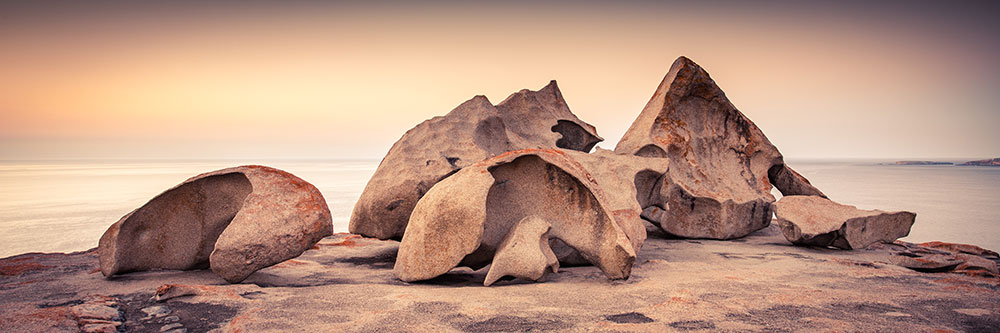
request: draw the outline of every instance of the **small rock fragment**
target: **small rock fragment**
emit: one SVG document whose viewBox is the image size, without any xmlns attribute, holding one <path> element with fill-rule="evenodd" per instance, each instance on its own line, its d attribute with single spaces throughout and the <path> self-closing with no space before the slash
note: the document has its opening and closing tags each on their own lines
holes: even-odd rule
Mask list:
<svg viewBox="0 0 1000 333">
<path fill-rule="evenodd" d="M 72 311 L 75 316 L 80 319 L 95 319 L 109 321 L 119 321 L 121 318 L 118 310 L 112 307 L 90 303 L 84 303 L 72 307 Z"/>
<path fill-rule="evenodd" d="M 489 286 L 504 276 L 511 276 L 536 281 L 542 278 L 548 269 L 555 274 L 559 267 L 559 262 L 549 245 L 549 230 L 551 226 L 548 222 L 536 216 L 527 216 L 518 222 L 510 231 L 500 244 L 497 250 L 484 282 L 484 286 Z"/>
<path fill-rule="evenodd" d="M 864 248 L 876 242 L 891 242 L 908 234 L 916 215 L 910 212 L 887 212 L 875 210 L 860 210 L 853 206 L 839 204 L 818 196 L 785 196 L 774 205 L 776 219 L 786 239 L 796 245 L 829 246 L 850 250 Z"/>
<path fill-rule="evenodd" d="M 160 332 L 165 332 L 170 331 L 176 329 L 183 328 L 183 325 L 180 323 L 172 323 L 163 326 L 160 328 Z"/>
<path fill-rule="evenodd" d="M 923 272 L 936 272 L 951 271 L 963 262 L 962 261 L 948 254 L 935 254 L 919 255 L 908 252 L 901 252 L 890 255 L 890 261 L 894 264 L 904 267 Z"/>
<path fill-rule="evenodd" d="M 156 318 L 160 317 L 165 316 L 171 313 L 171 311 L 169 307 L 165 305 L 155 305 L 140 309 L 144 313 L 145 313 L 147 318 Z"/>
<path fill-rule="evenodd" d="M 117 326 L 113 324 L 107 323 L 109 324 L 86 324 L 81 327 L 81 332 L 88 333 L 117 333 L 118 331 Z"/>
</svg>

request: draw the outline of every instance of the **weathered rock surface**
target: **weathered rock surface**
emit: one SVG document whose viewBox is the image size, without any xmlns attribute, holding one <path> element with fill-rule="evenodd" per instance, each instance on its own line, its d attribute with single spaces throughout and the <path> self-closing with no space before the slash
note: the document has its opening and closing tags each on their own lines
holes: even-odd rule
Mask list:
<svg viewBox="0 0 1000 333">
<path fill-rule="evenodd" d="M 402 240 L 395 263 L 394 271 L 397 277 L 404 281 L 416 281 L 429 279 L 446 273 L 459 264 L 463 258 L 472 253 L 480 246 L 486 221 L 486 206 L 488 192 L 495 179 L 487 172 L 467 172 L 459 176 L 460 172 L 437 183 L 417 204 Z"/>
<path fill-rule="evenodd" d="M 402 241 L 394 270 L 397 276 L 406 282 L 437 276 L 454 268 L 456 260 L 461 262 L 457 265 L 478 269 L 490 263 L 501 243 L 517 222 L 528 216 L 536 216 L 551 224 L 550 237 L 558 240 L 578 251 L 581 256 L 598 267 L 611 279 L 627 279 L 636 254 L 628 237 L 619 225 L 609 207 L 607 196 L 594 179 L 581 165 L 562 151 L 551 149 L 528 149 L 509 152 L 467 167 L 439 183 L 417 204 Z"/>
<path fill-rule="evenodd" d="M 189 270 L 209 267 L 225 280 L 234 283 L 241 281 L 255 271 L 297 256 L 312 246 L 320 239 L 332 233 L 331 215 L 323 197 L 314 186 L 284 171 L 262 166 L 240 166 L 211 172 L 196 176 L 159 195 L 113 224 L 102 237 L 99 244 L 100 270 L 107 277 L 123 273 L 153 269 Z"/>
<path fill-rule="evenodd" d="M 839 204 L 830 200 L 816 196 L 797 196 L 785 196 L 774 205 L 776 220 L 787 240 L 797 245 L 830 246 L 849 250 L 863 248 L 877 242 L 892 242 L 899 238 L 907 236 L 916 216 L 913 212 L 887 212 L 876 210 L 862 210 L 852 206 Z"/>
<path fill-rule="evenodd" d="M 517 145 L 516 149 L 539 148 L 560 148 L 585 152 L 589 152 L 597 143 L 604 140 L 597 133 L 593 126 L 579 119 L 571 112 L 558 87 L 554 80 L 538 91 L 524 89 L 510 96 L 496 106 L 501 118 L 508 129 L 523 139 L 524 143 Z"/>
<path fill-rule="evenodd" d="M 669 166 L 669 160 L 662 158 L 650 158 L 631 155 L 616 154 L 612 151 L 598 148 L 595 152 L 589 154 L 577 151 L 561 150 L 565 155 L 580 164 L 580 168 L 569 169 L 576 178 L 591 176 L 605 194 L 606 203 L 619 227 L 626 233 L 635 251 L 639 252 L 646 237 L 646 224 L 641 217 L 642 207 L 658 197 L 659 185 Z M 572 172 L 586 170 L 586 174 Z"/>
<path fill-rule="evenodd" d="M 940 242 L 931 242 L 916 244 L 899 241 L 893 244 L 901 248 L 898 252 L 893 252 L 890 258 L 892 263 L 918 271 L 931 272 L 949 271 L 964 274 L 991 277 L 1000 277 L 1000 256 L 995 252 L 972 245 Z"/>
<path fill-rule="evenodd" d="M 79 327 L 70 309 L 89 295 L 117 295 L 124 332 L 157 332 L 169 322 L 181 322 L 189 332 L 237 332 L 286 331 L 331 332 L 410 331 L 456 332 L 511 331 L 609 332 L 702 330 L 707 331 L 894 331 L 925 332 L 939 330 L 966 332 L 991 331 L 1000 326 L 1000 279 L 949 273 L 923 273 L 888 264 L 893 248 L 848 251 L 790 246 L 774 224 L 737 241 L 665 239 L 660 230 L 652 228 L 628 280 L 607 281 L 593 278 L 603 274 L 597 267 L 560 267 L 558 274 L 549 274 L 544 284 L 498 282 L 493 289 L 481 287 L 488 270 L 456 269 L 434 280 L 413 284 L 402 283 L 393 275 L 392 264 L 400 242 L 338 234 L 325 238 L 299 257 L 258 271 L 240 284 L 221 285 L 212 271 L 152 271 L 129 274 L 126 281 L 104 279 L 95 269 L 98 264 L 96 251 L 72 254 L 30 254 L 0 259 L 0 266 L 15 266 L 33 263 L 42 268 L 0 277 L 0 330 L 8 332 L 78 331 Z M 200 292 L 156 302 L 149 297 L 165 283 Z M 169 305 L 171 315 L 146 322 L 142 309 L 154 305 Z"/>
<path fill-rule="evenodd" d="M 349 227 L 350 232 L 380 239 L 401 239 L 416 203 L 429 189 L 442 179 L 468 165 L 511 150 L 530 148 L 563 148 L 589 151 L 595 143 L 602 140 L 592 126 L 580 120 L 571 113 L 554 81 L 539 91 L 523 90 L 512 95 L 495 107 L 482 95 L 461 104 L 446 115 L 427 120 L 406 132 L 391 148 L 370 180 L 354 208 Z"/>
<path fill-rule="evenodd" d="M 681 57 L 675 61 L 650 100 L 615 148 L 615 153 L 654 157 L 666 157 L 670 159 L 670 168 L 660 185 L 659 196 L 644 207 L 643 217 L 657 223 L 667 232 L 677 236 L 695 238 L 728 239 L 742 237 L 769 224 L 774 199 L 770 192 L 773 183 L 785 195 L 801 194 L 822 195 L 820 191 L 784 164 L 782 156 L 756 125 L 735 108 L 705 70 L 687 58 Z"/>
<path fill-rule="evenodd" d="M 559 262 L 549 244 L 549 231 L 552 225 L 537 216 L 528 216 L 516 223 L 498 247 L 483 284 L 488 287 L 504 276 L 511 276 L 536 281 L 542 278 L 547 271 L 558 272 Z"/>
</svg>

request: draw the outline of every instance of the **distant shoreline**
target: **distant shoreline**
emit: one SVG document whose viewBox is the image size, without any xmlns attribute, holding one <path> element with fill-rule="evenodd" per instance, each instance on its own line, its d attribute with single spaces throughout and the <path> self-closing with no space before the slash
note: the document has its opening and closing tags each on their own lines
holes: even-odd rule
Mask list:
<svg viewBox="0 0 1000 333">
<path fill-rule="evenodd" d="M 882 165 L 902 165 L 906 166 L 919 165 L 943 165 L 966 166 L 983 166 L 1000 167 L 1000 158 L 995 158 L 991 159 L 967 161 L 963 163 L 959 163 L 942 161 L 927 161 L 909 160 L 897 161 L 893 163 L 887 163 Z"/>
</svg>

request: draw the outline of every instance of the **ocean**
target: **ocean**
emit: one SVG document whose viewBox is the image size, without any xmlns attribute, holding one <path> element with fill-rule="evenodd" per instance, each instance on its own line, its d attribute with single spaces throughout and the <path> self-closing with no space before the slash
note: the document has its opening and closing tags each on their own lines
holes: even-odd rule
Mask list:
<svg viewBox="0 0 1000 333">
<path fill-rule="evenodd" d="M 163 191 L 197 174 L 227 167 L 249 164 L 263 164 L 288 171 L 314 184 L 323 194 L 331 210 L 335 232 L 346 232 L 353 206 L 378 164 L 378 160 L 194 161 L 0 161 L 0 258 L 27 252 L 70 252 L 94 248 L 107 227 Z M 983 167 L 882 165 L 885 161 L 793 161 L 788 163 L 835 201 L 867 209 L 908 210 L 918 213 L 916 222 L 905 241 L 918 242 L 934 240 L 973 244 L 996 250 L 1000 245 L 1000 168 Z"/>
</svg>

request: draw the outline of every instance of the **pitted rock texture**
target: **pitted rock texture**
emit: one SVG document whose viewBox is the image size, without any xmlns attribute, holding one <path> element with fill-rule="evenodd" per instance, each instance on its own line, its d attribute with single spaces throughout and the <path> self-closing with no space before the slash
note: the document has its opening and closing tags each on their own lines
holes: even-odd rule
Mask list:
<svg viewBox="0 0 1000 333">
<path fill-rule="evenodd" d="M 576 250 L 584 259 L 599 267 L 609 279 L 628 279 L 636 254 L 628 237 L 615 220 L 607 196 L 590 173 L 563 151 L 551 149 L 526 149 L 506 153 L 465 168 L 436 185 L 417 205 L 401 243 L 394 270 L 395 275 L 406 282 L 432 278 L 459 266 L 476 269 L 489 265 L 503 241 L 518 222 L 528 216 L 536 216 L 552 225 L 549 236 L 562 242 Z"/>
<path fill-rule="evenodd" d="M 527 216 L 518 222 L 508 233 L 499 246 L 494 257 L 484 282 L 484 286 L 490 286 L 504 276 L 511 276 L 536 281 L 542 278 L 547 271 L 558 272 L 559 262 L 549 244 L 549 232 L 551 225 L 546 221 L 536 216 Z"/>
<path fill-rule="evenodd" d="M 756 125 L 745 116 L 731 103 L 705 70 L 687 58 L 681 57 L 676 60 L 648 103 L 615 148 L 616 153 L 652 157 L 665 157 L 670 159 L 669 170 L 660 185 L 659 196 L 644 206 L 643 217 L 659 224 L 664 230 L 673 235 L 692 238 L 728 239 L 742 237 L 769 224 L 774 197 L 769 193 L 774 183 L 784 193 L 822 195 L 820 191 L 811 186 L 805 179 L 784 165 L 782 156 Z M 777 182 L 769 178 L 771 172 L 776 176 Z"/>
<path fill-rule="evenodd" d="M 571 112 L 558 87 L 554 80 L 538 91 L 532 91 L 525 89 L 513 94 L 500 103 L 496 107 L 504 123 L 509 130 L 524 140 L 524 144 L 519 144 L 515 149 L 538 148 L 560 148 L 585 152 L 589 152 L 597 143 L 604 140 L 597 133 L 595 127 L 579 119 Z"/>
<path fill-rule="evenodd" d="M 105 276 L 152 269 L 190 270 L 209 267 L 218 275 L 232 283 L 241 281 L 257 270 L 297 256 L 324 237 L 332 234 L 332 223 L 330 211 L 320 192 L 311 184 L 287 172 L 264 166 L 240 166 L 211 172 L 196 176 L 159 195 L 113 224 L 102 237 L 99 244 L 100 269 Z"/>
<path fill-rule="evenodd" d="M 562 150 L 565 155 L 580 164 L 581 168 L 575 168 L 568 171 L 576 177 L 588 177 L 584 173 L 573 174 L 575 170 L 586 171 L 600 187 L 605 194 L 608 206 L 611 210 L 616 223 L 626 234 L 630 240 L 634 250 L 638 252 L 641 248 L 646 236 L 645 222 L 641 219 L 642 207 L 650 202 L 651 197 L 657 197 L 660 184 L 669 164 L 669 160 L 662 158 L 650 158 L 631 155 L 617 154 L 609 150 L 599 148 L 591 154 L 576 151 Z"/>
<path fill-rule="evenodd" d="M 911 212 L 887 212 L 876 210 L 862 210 L 852 206 L 839 204 L 828 199 L 815 196 L 785 196 L 774 205 L 778 224 L 787 240 L 797 245 L 830 246 L 848 250 L 864 248 L 876 242 L 892 242 L 899 238 L 906 236 L 915 220 L 915 214 Z"/>
<path fill-rule="evenodd" d="M 401 239 L 416 203 L 436 183 L 466 166 L 511 150 L 531 148 L 564 148 L 588 151 L 601 139 L 592 126 L 580 120 L 570 111 L 554 81 L 538 91 L 521 90 L 495 106 L 482 95 L 461 104 L 446 115 L 427 120 L 406 132 L 391 148 L 366 186 L 352 213 L 349 229 L 352 233 L 383 239 Z"/>
</svg>

